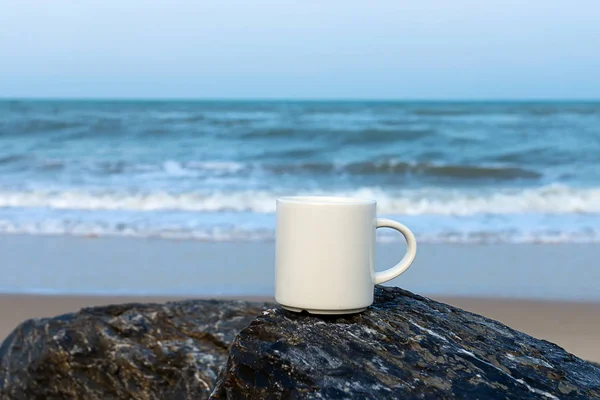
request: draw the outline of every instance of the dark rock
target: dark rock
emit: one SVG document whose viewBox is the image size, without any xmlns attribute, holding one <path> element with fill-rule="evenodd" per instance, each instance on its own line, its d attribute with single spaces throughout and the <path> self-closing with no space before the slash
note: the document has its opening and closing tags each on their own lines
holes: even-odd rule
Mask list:
<svg viewBox="0 0 600 400">
<path fill-rule="evenodd" d="M 376 303 L 364 313 L 344 316 L 318 316 L 290 313 L 280 309 L 266 309 L 274 305 L 229 301 L 194 300 L 161 304 L 131 304 L 91 308 L 50 319 L 29 320 L 20 325 L 0 347 L 0 399 L 65 398 L 100 399 L 128 398 L 147 399 L 203 399 L 213 392 L 214 398 L 344 398 L 497 399 L 583 399 L 600 398 L 600 368 L 568 353 L 554 344 L 528 336 L 489 319 L 394 288 L 376 287 Z M 217 386 L 213 389 L 215 377 L 224 364 Z"/>
<path fill-rule="evenodd" d="M 0 347 L 0 399 L 119 399 L 131 398 L 142 399 L 206 399 L 212 390 L 217 374 L 226 361 L 228 349 L 236 334 L 265 309 L 268 305 L 236 301 L 216 301 L 190 300 L 160 304 L 128 304 L 84 309 L 77 313 L 63 315 L 56 318 L 29 320 L 19 325 Z"/>
<path fill-rule="evenodd" d="M 396 288 L 377 287 L 375 304 L 362 314 L 339 316 L 319 316 L 292 313 L 279 309 L 270 310 L 239 333 L 232 345 L 227 363 L 219 378 L 212 398 L 249 399 L 310 398 L 407 399 L 583 399 L 600 398 L 600 368 L 570 354 L 550 342 L 536 339 L 497 322 Z"/>
</svg>

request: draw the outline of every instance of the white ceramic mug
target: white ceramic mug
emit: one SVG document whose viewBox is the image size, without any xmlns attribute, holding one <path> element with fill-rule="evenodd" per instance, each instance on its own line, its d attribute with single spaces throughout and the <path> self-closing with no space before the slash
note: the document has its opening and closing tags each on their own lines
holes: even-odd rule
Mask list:
<svg viewBox="0 0 600 400">
<path fill-rule="evenodd" d="M 275 289 L 275 300 L 287 310 L 299 312 L 304 310 L 316 314 L 340 314 L 360 312 L 373 303 L 374 285 L 391 280 L 404 272 L 409 268 L 416 255 L 416 241 L 411 231 L 400 223 L 390 219 L 376 218 L 376 201 L 337 197 L 308 197 L 298 196 L 277 198 Z M 407 250 L 401 261 L 390 269 L 380 272 L 374 271 L 375 229 L 382 227 L 394 228 L 406 238 Z"/>
</svg>

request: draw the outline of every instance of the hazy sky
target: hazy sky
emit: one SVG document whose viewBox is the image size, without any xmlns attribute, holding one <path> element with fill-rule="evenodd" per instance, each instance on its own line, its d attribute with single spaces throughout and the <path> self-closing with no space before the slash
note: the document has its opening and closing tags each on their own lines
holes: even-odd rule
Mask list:
<svg viewBox="0 0 600 400">
<path fill-rule="evenodd" d="M 55 0 L 0 0 L 0 97 L 261 98 L 494 99 L 600 98 L 600 1 L 513 0 L 373 0 L 233 1 L 213 0 L 140 1 L 122 0 L 71 1 Z"/>
</svg>

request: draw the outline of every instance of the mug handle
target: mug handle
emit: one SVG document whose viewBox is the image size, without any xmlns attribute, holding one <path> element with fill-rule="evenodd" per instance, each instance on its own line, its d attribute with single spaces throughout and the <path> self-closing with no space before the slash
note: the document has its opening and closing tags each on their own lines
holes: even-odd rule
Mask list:
<svg viewBox="0 0 600 400">
<path fill-rule="evenodd" d="M 416 240 L 412 232 L 404 225 L 394 220 L 382 218 L 376 218 L 376 228 L 380 228 L 385 227 L 395 229 L 403 235 L 406 241 L 407 245 L 406 253 L 405 254 L 401 261 L 391 268 L 380 272 L 375 272 L 375 284 L 380 284 L 388 281 L 398 276 L 406 271 L 411 265 L 415 258 L 417 245 Z"/>
</svg>

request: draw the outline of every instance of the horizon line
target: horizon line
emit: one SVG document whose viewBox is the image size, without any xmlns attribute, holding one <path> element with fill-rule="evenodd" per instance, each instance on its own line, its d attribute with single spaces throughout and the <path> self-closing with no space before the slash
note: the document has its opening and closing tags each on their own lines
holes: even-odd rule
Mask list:
<svg viewBox="0 0 600 400">
<path fill-rule="evenodd" d="M 570 102 L 574 103 L 585 102 L 600 102 L 600 98 L 487 98 L 401 98 L 289 98 L 278 98 L 272 97 L 262 98 L 240 97 L 240 98 L 228 97 L 120 97 L 36 97 L 0 96 L 0 101 L 90 101 L 133 102 L 235 102 L 350 102 L 377 102 L 381 103 L 390 102 L 404 103 L 413 102 L 436 103 L 451 102 L 458 102 L 467 103 L 471 102 L 490 103 L 503 103 L 507 102 L 516 103 L 520 102 L 524 103 L 531 102 L 546 103 Z"/>
</svg>

